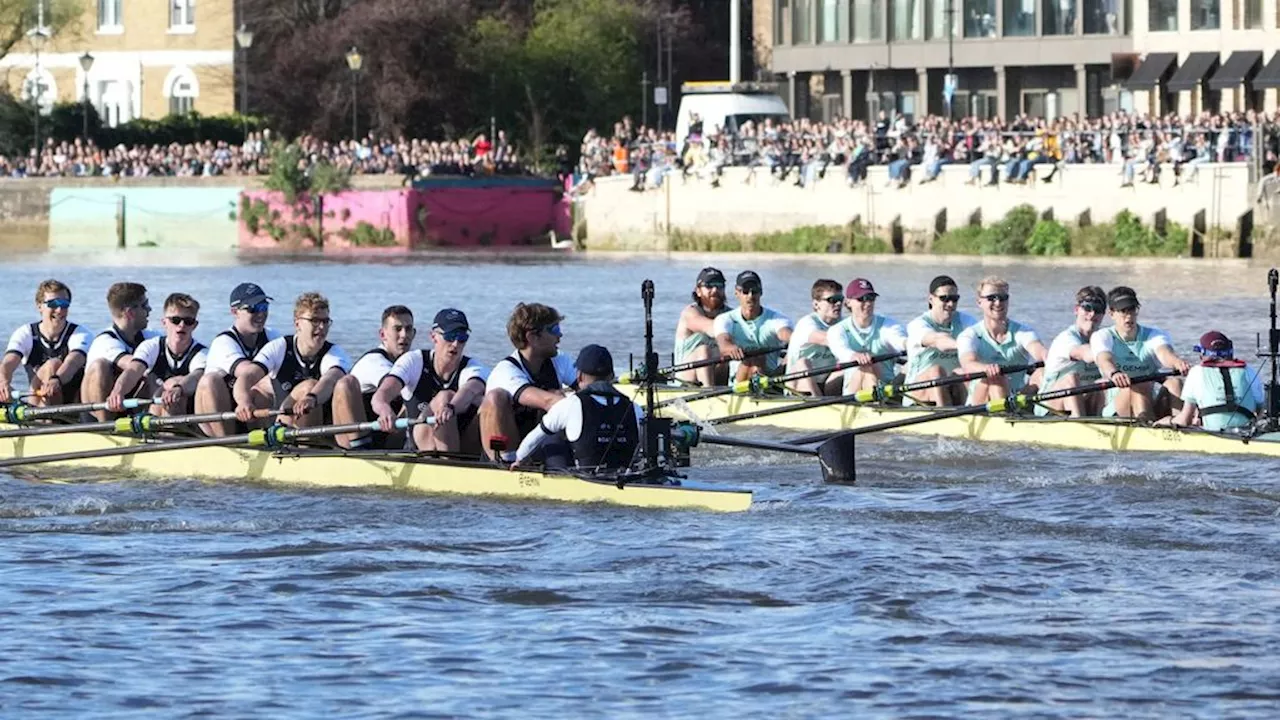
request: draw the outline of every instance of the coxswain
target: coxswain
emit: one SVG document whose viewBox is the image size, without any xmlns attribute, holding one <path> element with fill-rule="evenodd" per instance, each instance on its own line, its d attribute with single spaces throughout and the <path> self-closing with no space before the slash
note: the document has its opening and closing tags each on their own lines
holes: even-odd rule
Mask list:
<svg viewBox="0 0 1280 720">
<path fill-rule="evenodd" d="M 1047 391 L 1063 390 L 1084 386 L 1099 381 L 1101 377 L 1089 340 L 1099 328 L 1106 314 L 1107 305 L 1105 292 L 1099 286 L 1087 286 L 1076 291 L 1074 308 L 1075 320 L 1072 325 L 1058 334 L 1049 346 L 1044 369 L 1044 386 Z M 1065 412 L 1076 418 L 1100 415 L 1105 394 L 1094 392 L 1048 401 L 1035 407 L 1037 415 L 1047 415 L 1050 411 Z"/>
<path fill-rule="evenodd" d="M 271 298 L 255 283 L 241 283 L 234 288 L 230 295 L 230 313 L 233 319 L 231 327 L 215 336 L 209 346 L 208 363 L 204 374 L 197 386 L 195 412 L 200 414 L 221 413 L 234 410 L 236 406 L 232 393 L 238 374 L 250 364 L 256 354 L 270 341 L 280 337 L 279 333 L 267 327 Z M 249 397 L 254 409 L 266 409 L 274 407 L 276 398 L 270 377 L 264 377 L 258 384 L 250 389 Z M 219 423 L 201 424 L 201 429 L 207 436 L 220 437 L 246 432 L 248 427 L 262 424 L 256 420 L 248 424 L 231 421 Z"/>
<path fill-rule="evenodd" d="M 961 298 L 956 281 L 948 275 L 940 275 L 931 280 L 927 298 L 928 310 L 907 324 L 907 365 L 904 382 L 909 383 L 941 379 L 955 373 L 960 367 L 956 340 L 965 329 L 977 322 L 975 318 L 957 309 Z M 954 384 L 917 391 L 903 399 L 907 404 L 922 402 L 937 406 L 958 405 L 965 401 L 967 389 Z"/>
<path fill-rule="evenodd" d="M 400 356 L 382 380 L 372 400 L 373 417 L 377 417 L 386 432 L 397 418 L 396 400 L 418 407 L 420 418 L 434 417 L 435 423 L 414 425 L 412 436 L 415 448 L 422 452 L 464 452 L 481 455 L 478 412 L 485 395 L 489 369 L 464 353 L 471 333 L 466 315 L 458 309 L 445 308 L 434 316 L 431 333 L 432 349 L 408 352 Z"/>
<path fill-rule="evenodd" d="M 957 351 L 962 370 L 967 373 L 986 372 L 986 377 L 969 381 L 967 404 L 972 405 L 1005 398 L 1018 393 L 1034 393 L 1042 381 L 1042 372 L 1038 369 L 1033 372 L 1002 373 L 1001 365 L 1023 365 L 1044 361 L 1047 351 L 1034 329 L 1009 317 L 1010 289 L 1007 281 L 997 276 L 988 276 L 979 283 L 977 289 L 977 303 L 982 312 L 982 320 L 966 328 L 956 339 Z"/>
<path fill-rule="evenodd" d="M 508 337 L 516 350 L 496 364 L 488 379 L 486 393 L 479 411 L 481 437 L 486 451 L 494 453 L 493 459 L 507 463 L 513 462 L 519 442 L 535 428 L 543 415 L 566 396 L 565 389 L 573 387 L 577 381 L 577 372 L 571 359 L 559 354 L 558 347 L 562 337 L 561 322 L 563 318 L 553 307 L 537 303 L 516 305 L 507 323 Z M 568 448 L 560 443 L 547 443 L 541 448 L 543 456 L 567 456 Z M 503 446 L 502 450 L 495 449 L 495 445 Z"/>
<path fill-rule="evenodd" d="M 364 414 L 357 383 L 339 383 L 352 365 L 346 353 L 327 339 L 332 323 L 329 300 L 319 293 L 307 292 L 297 297 L 294 307 L 294 333 L 271 340 L 237 373 L 233 393 L 238 421 L 250 423 L 257 408 L 252 392 L 263 378 L 270 377 L 275 387 L 275 397 L 280 398 L 281 422 L 296 427 L 365 422 Z M 371 438 L 346 434 L 337 436 L 338 443 L 344 448 L 353 449 L 369 444 Z"/>
<path fill-rule="evenodd" d="M 675 338 L 674 364 L 682 364 L 720 358 L 719 349 L 714 336 L 714 320 L 729 310 L 726 304 L 726 281 L 722 272 L 714 267 L 706 267 L 700 271 L 692 295 L 692 302 L 682 310 L 677 326 Z M 728 364 L 720 363 L 678 373 L 677 378 L 682 381 L 708 387 L 727 384 Z"/>
<path fill-rule="evenodd" d="M 392 305 L 383 310 L 378 334 L 379 345 L 365 353 L 355 361 L 350 373 L 338 382 L 343 383 L 357 383 L 366 419 L 371 419 L 380 416 L 373 408 L 373 399 L 382 381 L 392 369 L 396 361 L 410 351 L 417 333 L 412 311 L 404 305 Z M 403 403 L 398 397 L 392 397 L 392 419 L 386 428 L 374 434 L 371 443 L 374 447 L 387 449 L 402 448 L 404 444 L 404 434 L 393 427 L 394 419 L 402 415 Z"/>
<path fill-rule="evenodd" d="M 801 373 L 836 364 L 836 358 L 828 344 L 829 331 L 832 326 L 840 322 L 844 303 L 843 289 L 837 281 L 826 279 L 819 279 L 811 286 L 812 312 L 800 318 L 796 323 L 790 338 L 786 358 L 786 374 Z M 809 396 L 836 395 L 842 393 L 843 375 L 836 373 L 824 373 L 792 381 L 788 386 L 792 390 Z"/>
<path fill-rule="evenodd" d="M 603 346 L 593 344 L 582 348 L 575 361 L 578 391 L 552 407 L 521 443 L 511 466 L 513 470 L 528 462 L 549 439 L 556 438 L 569 446 L 572 467 L 590 472 L 613 471 L 630 467 L 639 446 L 639 423 L 641 416 L 639 406 L 617 391 L 613 385 L 614 371 L 612 356 Z M 550 455 L 547 463 L 548 469 L 564 469 L 550 465 Z"/>
<path fill-rule="evenodd" d="M 1257 413 L 1265 405 L 1260 394 L 1263 385 L 1255 370 L 1242 361 L 1235 359 L 1233 341 L 1220 331 L 1211 331 L 1203 334 L 1194 350 L 1201 355 L 1201 363 L 1190 369 L 1183 385 L 1181 397 L 1184 405 L 1171 421 L 1175 427 L 1199 424 L 1206 430 L 1239 432 L 1254 425 Z"/>
<path fill-rule="evenodd" d="M 162 336 L 160 332 L 147 329 L 151 308 L 144 285 L 131 282 L 118 282 L 109 287 L 106 298 L 113 325 L 94 337 L 87 353 L 85 374 L 81 389 L 81 401 L 88 403 L 104 402 L 114 392 L 117 379 L 133 362 L 138 346 L 146 339 Z M 151 383 L 144 377 L 132 387 L 124 389 L 123 397 L 150 397 L 152 392 Z M 105 409 L 92 413 L 99 421 L 106 421 L 112 413 Z"/>
<path fill-rule="evenodd" d="M 895 365 L 892 360 L 871 364 L 872 356 L 905 351 L 907 340 L 905 328 L 894 319 L 877 314 L 875 310 L 878 294 L 869 280 L 857 277 L 846 286 L 844 296 L 849 316 L 831 328 L 827 334 L 828 345 L 838 363 L 857 361 L 861 365 L 844 370 L 842 393 L 847 395 L 863 390 L 868 390 L 892 381 L 895 374 Z"/>
<path fill-rule="evenodd" d="M 121 372 L 107 400 L 109 409 L 115 412 L 124 412 L 123 401 L 128 395 L 129 390 L 145 379 L 162 402 L 151 406 L 151 413 L 159 415 L 183 415 L 193 413 L 196 389 L 207 364 L 207 348 L 192 337 L 198 323 L 199 303 L 188 294 L 173 293 L 165 299 L 162 321 L 165 335 L 144 340 L 135 350 L 131 364 Z"/>
<path fill-rule="evenodd" d="M 1165 417 L 1180 409 L 1181 377 L 1171 376 L 1162 383 L 1148 382 L 1133 385 L 1131 377 L 1155 373 L 1164 368 L 1171 368 L 1184 376 L 1191 367 L 1177 355 L 1166 332 L 1157 328 L 1139 324 L 1138 317 L 1141 306 L 1134 289 L 1119 285 L 1106 294 L 1114 326 L 1094 331 L 1090 343 L 1101 377 L 1113 381 L 1116 385 L 1106 392 L 1106 403 L 1102 412 L 1104 417 L 1139 418 L 1149 421 Z"/>
<path fill-rule="evenodd" d="M 740 306 L 717 317 L 714 322 L 714 332 L 721 356 L 730 359 L 729 376 L 732 382 L 749 380 L 755 374 L 776 375 L 782 368 L 782 350 L 746 358 L 746 353 L 773 347 L 785 348 L 791 339 L 793 326 L 790 320 L 782 313 L 762 305 L 762 281 L 756 272 L 748 270 L 737 275 L 734 294 Z"/>
<path fill-rule="evenodd" d="M 12 379 L 19 366 L 25 369 L 31 393 L 30 405 L 54 405 L 78 402 L 86 356 L 91 340 L 89 333 L 68 319 L 72 296 L 70 288 L 56 278 L 40 282 L 35 294 L 35 305 L 41 320 L 20 326 L 12 333 L 0 366 L 0 404 L 13 402 Z"/>
</svg>

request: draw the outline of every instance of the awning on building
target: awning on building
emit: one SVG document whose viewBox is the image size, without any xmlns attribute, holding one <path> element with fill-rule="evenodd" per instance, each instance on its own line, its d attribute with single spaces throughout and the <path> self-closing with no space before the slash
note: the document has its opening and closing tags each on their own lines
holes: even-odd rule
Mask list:
<svg viewBox="0 0 1280 720">
<path fill-rule="evenodd" d="M 1187 91 L 1194 90 L 1199 83 L 1203 81 L 1219 62 L 1219 52 L 1192 52 L 1166 84 L 1166 88 L 1170 91 Z"/>
<path fill-rule="evenodd" d="M 1170 68 L 1176 61 L 1177 53 L 1149 53 L 1130 77 L 1126 84 L 1126 88 L 1138 90 L 1149 90 L 1160 84 L 1165 78 Z"/>
<path fill-rule="evenodd" d="M 1270 60 L 1257 76 L 1253 80 L 1251 84 L 1255 90 L 1261 89 L 1280 88 L 1280 50 L 1274 54 Z"/>
<path fill-rule="evenodd" d="M 1210 79 L 1208 83 L 1209 88 L 1213 90 L 1232 90 L 1253 79 L 1261 67 L 1263 55 L 1261 51 L 1236 51 L 1231 54 L 1228 59 Z"/>
</svg>

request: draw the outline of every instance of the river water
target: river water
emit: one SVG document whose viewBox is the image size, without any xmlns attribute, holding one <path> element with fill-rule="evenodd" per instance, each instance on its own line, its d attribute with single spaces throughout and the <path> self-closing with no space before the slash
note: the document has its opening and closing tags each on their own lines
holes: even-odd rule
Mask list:
<svg viewBox="0 0 1280 720">
<path fill-rule="evenodd" d="M 1274 717 L 1280 709 L 1280 468 L 1274 460 L 1088 454 L 884 435 L 859 443 L 859 486 L 824 487 L 814 463 L 739 450 L 696 451 L 701 478 L 756 491 L 754 511 L 730 515 L 236 486 L 183 479 L 52 483 L 0 474 L 0 717 L 353 717 L 942 717 Z M 0 328 L 34 320 L 30 298 L 39 279 L 57 275 L 76 292 L 72 320 L 105 326 L 104 291 L 116 279 L 146 282 L 155 308 L 169 291 L 188 291 L 206 304 L 198 337 L 207 340 L 226 323 L 224 299 L 235 282 L 256 280 L 280 301 L 275 327 L 285 328 L 289 298 L 317 288 L 334 300 L 334 339 L 354 353 L 374 344 L 381 307 L 406 302 L 425 326 L 439 306 L 461 306 L 473 324 L 472 353 L 492 361 L 508 351 L 502 324 L 515 301 L 547 301 L 565 313 L 565 349 L 603 341 L 621 358 L 642 346 L 641 278 L 656 280 L 658 349 L 669 352 L 675 319 L 699 268 L 713 262 L 730 277 L 749 265 L 764 276 L 765 302 L 795 317 L 806 310 L 813 278 L 867 276 L 882 294 L 880 310 L 905 322 L 922 309 L 929 279 L 943 269 L 969 289 L 983 274 L 1001 274 L 1012 282 L 1013 313 L 1049 338 L 1069 323 L 1073 292 L 1083 284 L 1136 287 L 1146 322 L 1167 328 L 1185 355 L 1206 328 L 1223 329 L 1253 358 L 1254 335 L 1266 325 L 1265 269 L 1198 263 L 1038 263 L 842 258 L 547 256 L 424 258 L 400 263 L 266 262 L 153 256 L 135 251 L 125 256 L 10 259 L 0 269 Z"/>
</svg>

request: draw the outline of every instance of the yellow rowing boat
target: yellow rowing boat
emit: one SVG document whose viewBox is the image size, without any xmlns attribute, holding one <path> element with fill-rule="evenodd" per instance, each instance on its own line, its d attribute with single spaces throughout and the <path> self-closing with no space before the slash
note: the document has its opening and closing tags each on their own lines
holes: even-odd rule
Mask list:
<svg viewBox="0 0 1280 720">
<path fill-rule="evenodd" d="M 297 486 L 340 488 L 383 488 L 416 492 L 579 503 L 602 503 L 644 508 L 689 509 L 731 512 L 748 510 L 753 500 L 751 491 L 711 486 L 683 479 L 666 483 L 627 482 L 620 488 L 616 479 L 595 479 L 578 475 L 509 470 L 475 462 L 396 456 L 296 449 L 277 452 L 235 447 L 203 447 L 160 451 L 114 457 L 69 459 L 49 464 L 64 467 L 93 468 L 165 478 L 225 479 Z M 130 446 L 148 442 L 137 438 L 90 432 L 77 432 L 60 435 L 40 435 L 0 439 L 0 459 L 27 457 Z M 10 430 L 17 426 L 0 424 L 0 430 Z"/>
<path fill-rule="evenodd" d="M 1200 430 L 1143 426 L 1127 420 L 1047 418 L 977 414 L 971 416 L 948 418 L 894 429 L 889 431 L 969 440 L 1089 450 L 1255 455 L 1280 457 L 1280 432 L 1247 440 L 1237 435 Z M 735 415 L 793 407 L 791 412 L 734 421 L 733 426 L 756 426 L 816 433 L 845 429 L 853 429 L 911 417 L 923 417 L 932 411 L 924 409 L 852 404 L 828 404 L 805 408 L 806 401 L 792 398 L 760 398 L 744 395 L 729 395 L 685 401 L 678 400 L 691 394 L 688 389 L 664 388 L 655 392 L 658 401 L 673 401 L 661 411 L 674 418 L 698 421 L 715 420 Z"/>
</svg>

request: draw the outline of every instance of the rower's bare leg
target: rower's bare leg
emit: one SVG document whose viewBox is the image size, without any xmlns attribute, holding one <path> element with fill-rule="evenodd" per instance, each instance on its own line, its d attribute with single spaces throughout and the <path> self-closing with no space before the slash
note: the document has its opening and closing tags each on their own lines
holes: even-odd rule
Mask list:
<svg viewBox="0 0 1280 720">
<path fill-rule="evenodd" d="M 967 393 L 967 388 L 961 383 L 956 383 L 950 386 L 934 387 L 914 392 L 909 395 L 918 402 L 924 401 L 939 407 L 963 404 Z M 911 383 L 941 379 L 947 374 L 942 366 L 934 365 L 929 367 L 911 379 Z"/>
<path fill-rule="evenodd" d="M 333 424 L 345 424 L 362 423 L 366 421 L 365 413 L 359 380 L 350 375 L 345 375 L 335 384 L 331 401 L 332 405 Z M 361 433 L 344 433 L 336 436 L 337 442 L 341 448 L 350 449 L 357 440 L 361 437 Z"/>
<path fill-rule="evenodd" d="M 233 401 L 230 390 L 226 384 L 226 374 L 220 371 L 207 371 L 198 382 L 194 406 L 195 414 L 206 414 L 226 412 L 233 410 Z M 213 423 L 203 423 L 198 427 L 207 437 L 225 437 L 232 434 L 235 428 L 233 421 Z"/>
<path fill-rule="evenodd" d="M 1158 397 L 1156 410 L 1160 418 L 1181 411 L 1183 404 L 1181 396 L 1184 381 L 1184 377 L 1167 377 L 1164 382 Z"/>
<path fill-rule="evenodd" d="M 1019 391 L 1020 394 L 1030 395 L 1038 393 L 1044 382 L 1044 372 L 1042 367 L 1031 374 L 1022 390 Z"/>
<path fill-rule="evenodd" d="M 691 383 L 695 382 L 704 387 L 710 387 L 716 385 L 717 370 L 720 366 L 714 365 L 678 373 L 677 378 L 682 381 Z M 718 348 L 706 345 L 700 345 L 687 354 L 681 362 L 693 362 L 702 361 L 719 357 Z"/>
<path fill-rule="evenodd" d="M 304 415 L 290 415 L 284 418 L 283 423 L 296 428 L 301 428 L 317 426 L 321 424 L 323 417 L 323 407 L 318 404 L 310 412 Z M 316 381 L 308 379 L 301 382 L 292 389 L 283 404 L 283 409 L 290 410 L 311 391 Z"/>
<path fill-rule="evenodd" d="M 840 373 L 829 373 L 821 384 L 822 394 L 825 396 L 836 396 L 842 394 L 843 378 Z"/>
<path fill-rule="evenodd" d="M 515 423 L 512 397 L 507 391 L 500 389 L 488 390 L 479 409 L 478 417 L 483 454 L 495 460 L 499 459 L 490 447 L 490 440 L 497 436 L 505 436 L 507 440 L 507 450 L 513 452 L 517 449 L 521 440 Z"/>
<path fill-rule="evenodd" d="M 822 394 L 816 378 L 812 377 L 808 377 L 792 381 L 787 386 L 790 390 L 810 396 L 817 396 Z M 796 359 L 787 370 L 788 373 L 797 372 L 807 372 L 813 368 L 812 363 L 807 359 Z"/>
<path fill-rule="evenodd" d="M 880 378 L 876 373 L 865 371 L 859 367 L 847 369 L 843 374 L 843 395 L 851 395 L 859 391 L 873 389 L 879 384 Z"/>
<path fill-rule="evenodd" d="M 1082 417 L 1085 413 L 1085 398 L 1088 396 L 1076 395 L 1055 400 L 1045 401 L 1045 405 L 1055 411 L 1068 413 L 1071 417 L 1076 418 Z M 1057 380 L 1049 390 L 1053 391 L 1073 389 L 1079 386 L 1079 379 L 1075 373 L 1068 373 Z"/>
<path fill-rule="evenodd" d="M 460 442 L 456 413 L 448 422 L 433 426 L 422 424 L 414 427 L 414 440 L 419 449 L 424 451 L 457 452 L 459 448 Z M 451 394 L 438 394 L 423 411 L 423 417 L 438 417 L 445 404 L 452 400 Z"/>
<path fill-rule="evenodd" d="M 114 364 L 104 359 L 97 359 L 87 365 L 81 387 L 81 398 L 84 403 L 96 403 L 103 402 L 112 391 L 117 374 L 117 370 Z M 93 411 L 92 415 L 100 422 L 106 422 L 111 414 L 108 410 Z"/>
<path fill-rule="evenodd" d="M 45 362 L 40 368 L 33 379 L 31 390 L 33 394 L 30 404 L 37 406 L 45 406 L 60 405 L 67 401 L 63 396 L 61 387 L 47 394 L 40 392 L 57 373 L 61 367 L 62 359 L 54 358 Z"/>
<path fill-rule="evenodd" d="M 1122 389 L 1115 397 L 1116 416 L 1123 418 L 1136 418 L 1148 421 L 1155 419 L 1150 382 L 1133 385 L 1127 389 Z"/>
</svg>

